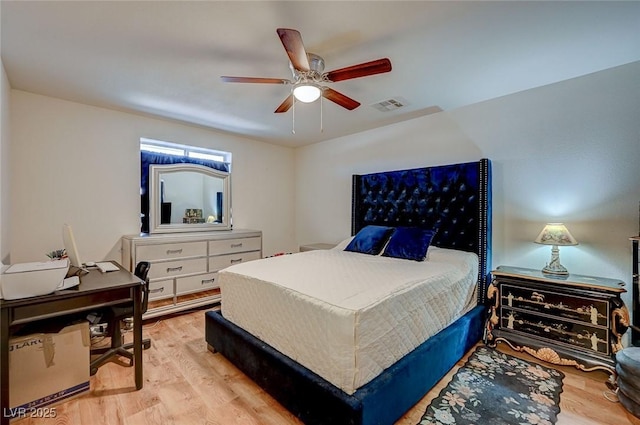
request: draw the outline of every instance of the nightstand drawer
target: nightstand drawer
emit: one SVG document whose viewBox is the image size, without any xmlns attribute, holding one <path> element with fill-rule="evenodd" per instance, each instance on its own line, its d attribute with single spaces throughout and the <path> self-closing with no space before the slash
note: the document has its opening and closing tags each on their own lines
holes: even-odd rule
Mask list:
<svg viewBox="0 0 640 425">
<path fill-rule="evenodd" d="M 528 337 L 534 336 L 545 340 L 553 344 L 564 344 L 569 347 L 609 355 L 609 329 L 593 326 L 584 323 L 565 320 L 560 320 L 555 317 L 504 308 L 501 315 L 501 327 L 524 335 Z"/>
<path fill-rule="evenodd" d="M 607 301 L 586 296 L 578 297 L 559 292 L 512 285 L 503 282 L 500 292 L 502 298 L 500 304 L 504 307 L 509 307 L 552 315 L 562 318 L 583 322 L 593 325 L 607 327 L 609 322 L 609 311 Z"/>
</svg>

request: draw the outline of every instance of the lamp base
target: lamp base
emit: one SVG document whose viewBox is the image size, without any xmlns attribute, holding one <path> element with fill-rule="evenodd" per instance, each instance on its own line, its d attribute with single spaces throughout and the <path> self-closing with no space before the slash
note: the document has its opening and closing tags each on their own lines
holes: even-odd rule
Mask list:
<svg viewBox="0 0 640 425">
<path fill-rule="evenodd" d="M 566 276 L 570 274 L 567 270 L 567 269 L 560 265 L 561 269 L 555 268 L 550 268 L 548 264 L 547 267 L 546 265 L 542 270 L 542 272 L 546 274 L 550 274 Z"/>
<path fill-rule="evenodd" d="M 542 270 L 543 273 L 565 276 L 570 274 L 565 267 L 560 263 L 559 258 L 559 249 L 557 245 L 553 245 L 552 249 L 552 253 L 551 260 Z"/>
</svg>

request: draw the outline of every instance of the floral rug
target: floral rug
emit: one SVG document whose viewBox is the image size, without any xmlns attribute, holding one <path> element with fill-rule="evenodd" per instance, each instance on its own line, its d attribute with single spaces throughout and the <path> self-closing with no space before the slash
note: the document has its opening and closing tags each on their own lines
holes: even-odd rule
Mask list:
<svg viewBox="0 0 640 425">
<path fill-rule="evenodd" d="M 560 411 L 559 403 L 564 375 L 562 372 L 525 361 L 484 346 L 480 346 L 471 355 L 466 364 L 457 371 L 452 380 L 428 406 L 418 425 L 482 425 L 486 424 L 497 425 L 553 425 L 557 420 L 557 415 Z"/>
</svg>

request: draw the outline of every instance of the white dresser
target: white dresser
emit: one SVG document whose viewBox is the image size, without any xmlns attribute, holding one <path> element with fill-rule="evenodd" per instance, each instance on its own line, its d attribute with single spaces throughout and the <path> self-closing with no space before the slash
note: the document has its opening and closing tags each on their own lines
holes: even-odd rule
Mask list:
<svg viewBox="0 0 640 425">
<path fill-rule="evenodd" d="M 225 267 L 247 261 L 262 258 L 262 231 L 233 229 L 229 231 L 223 231 L 138 235 L 127 235 L 122 238 L 122 264 L 132 272 L 139 261 L 148 261 L 152 264 L 149 273 L 150 285 L 149 306 L 144 319 L 215 303 L 220 301 L 220 292 L 217 280 L 217 272 Z"/>
</svg>

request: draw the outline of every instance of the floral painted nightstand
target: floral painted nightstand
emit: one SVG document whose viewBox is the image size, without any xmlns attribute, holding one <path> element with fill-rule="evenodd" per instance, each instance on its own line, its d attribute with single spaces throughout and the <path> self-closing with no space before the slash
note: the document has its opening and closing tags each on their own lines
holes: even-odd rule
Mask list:
<svg viewBox="0 0 640 425">
<path fill-rule="evenodd" d="M 492 347 L 503 341 L 516 351 L 525 352 L 539 359 L 558 365 L 572 365 L 585 372 L 600 369 L 615 374 L 615 353 L 622 348 L 622 336 L 626 331 L 629 324 L 629 313 L 620 296 L 625 291 L 624 282 L 618 280 L 573 274 L 561 277 L 545 274 L 538 270 L 501 266 L 492 272 L 493 280 L 488 289 L 487 296 L 490 309 L 486 324 L 484 342 Z"/>
</svg>

